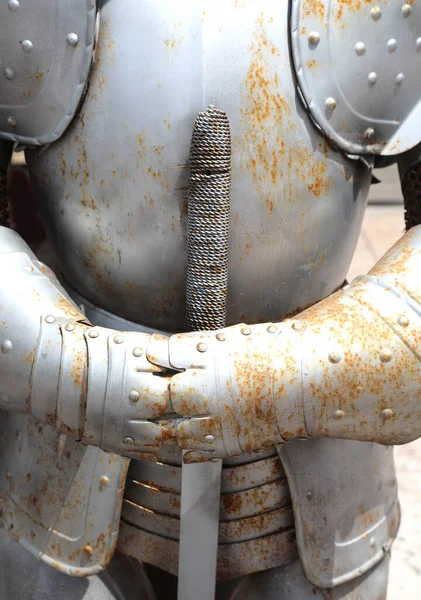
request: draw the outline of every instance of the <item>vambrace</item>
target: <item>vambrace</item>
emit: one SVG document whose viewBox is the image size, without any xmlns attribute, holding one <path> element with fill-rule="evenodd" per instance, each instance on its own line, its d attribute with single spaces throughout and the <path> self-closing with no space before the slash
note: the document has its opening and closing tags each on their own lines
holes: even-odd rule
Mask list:
<svg viewBox="0 0 421 600">
<path fill-rule="evenodd" d="M 416 227 L 404 236 L 369 273 L 291 320 L 282 323 L 250 326 L 241 325 L 214 332 L 182 334 L 170 337 L 170 362 L 173 368 L 186 370 L 171 379 L 171 398 L 173 410 L 190 419 L 179 422 L 177 434 L 181 447 L 191 451 L 184 459 L 192 462 L 256 450 L 296 438 L 323 437 L 370 441 L 388 445 L 408 443 L 421 436 L 421 227 Z"/>
<path fill-rule="evenodd" d="M 29 248 L 16 232 L 0 227 L 0 271 L 1 275 L 0 326 L 0 408 L 29 414 L 57 428 L 59 432 L 117 454 L 138 457 L 143 452 L 157 452 L 161 445 L 161 426 L 148 420 L 161 416 L 166 412 L 168 401 L 168 383 L 166 378 L 154 375 L 165 373 L 165 369 L 150 363 L 145 356 L 163 348 L 164 360 L 168 344 L 167 337 L 134 332 L 120 332 L 104 328 L 93 328 L 59 283 L 52 271 L 39 262 Z"/>
</svg>

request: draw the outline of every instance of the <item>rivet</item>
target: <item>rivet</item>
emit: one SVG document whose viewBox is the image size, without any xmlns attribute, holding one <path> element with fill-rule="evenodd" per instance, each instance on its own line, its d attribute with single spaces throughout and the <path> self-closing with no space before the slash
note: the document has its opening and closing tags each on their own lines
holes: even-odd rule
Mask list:
<svg viewBox="0 0 421 600">
<path fill-rule="evenodd" d="M 355 46 L 355 51 L 358 56 L 361 56 L 365 54 L 366 50 L 365 44 L 362 42 L 358 42 Z"/>
<path fill-rule="evenodd" d="M 417 39 L 415 43 L 416 47 L 416 51 L 419 52 L 421 51 L 421 37 L 417 38 Z"/>
<path fill-rule="evenodd" d="M 388 408 L 386 409 L 385 409 L 381 412 L 381 416 L 385 419 L 391 418 L 394 415 L 393 410 L 392 410 Z"/>
<path fill-rule="evenodd" d="M 143 349 L 139 347 L 135 347 L 132 352 L 133 356 L 137 357 L 141 357 L 143 354 Z"/>
<path fill-rule="evenodd" d="M 70 332 L 74 331 L 75 327 L 76 326 L 72 323 L 68 323 L 67 325 L 66 323 L 65 330 L 69 332 Z"/>
<path fill-rule="evenodd" d="M 91 556 L 93 553 L 92 547 L 89 545 L 85 545 L 83 549 L 84 553 L 88 555 L 89 556 Z"/>
<path fill-rule="evenodd" d="M 215 441 L 215 437 L 213 435 L 209 434 L 204 437 L 204 442 L 208 444 L 211 444 Z"/>
<path fill-rule="evenodd" d="M 313 493 L 314 492 L 311 491 L 307 492 L 306 496 L 308 500 L 311 500 L 313 497 Z"/>
<path fill-rule="evenodd" d="M 394 53 L 397 49 L 398 45 L 397 40 L 392 38 L 392 39 L 389 40 L 387 44 L 387 48 L 390 53 Z"/>
<path fill-rule="evenodd" d="M 316 46 L 319 44 L 320 40 L 320 35 L 318 32 L 314 31 L 312 32 L 310 32 L 308 39 L 310 44 L 314 46 Z"/>
<path fill-rule="evenodd" d="M 245 336 L 247 336 L 251 334 L 251 330 L 250 327 L 243 327 L 241 330 L 241 334 Z"/>
<path fill-rule="evenodd" d="M 99 332 L 97 330 L 93 329 L 89 331 L 88 336 L 91 338 L 97 338 L 99 336 Z"/>
<path fill-rule="evenodd" d="M 135 440 L 131 437 L 130 436 L 127 436 L 123 439 L 123 443 L 127 445 L 133 445 L 135 444 Z"/>
<path fill-rule="evenodd" d="M 8 125 L 12 127 L 16 127 L 17 125 L 17 124 L 16 120 L 12 117 L 8 117 L 7 120 Z"/>
<path fill-rule="evenodd" d="M 387 363 L 391 361 L 393 357 L 393 356 L 392 352 L 388 349 L 385 349 L 381 351 L 380 355 L 380 359 L 383 363 Z"/>
<path fill-rule="evenodd" d="M 219 333 L 217 334 L 216 335 L 216 339 L 219 341 L 226 341 L 226 335 L 223 333 Z"/>
<path fill-rule="evenodd" d="M 9 10 L 12 12 L 16 12 L 19 8 L 19 1 L 17 0 L 9 0 L 8 5 Z"/>
<path fill-rule="evenodd" d="M 276 333 L 277 331 L 277 330 L 276 326 L 272 325 L 271 325 L 267 328 L 267 332 L 270 333 Z"/>
<path fill-rule="evenodd" d="M 67 41 L 69 45 L 74 47 L 78 44 L 79 38 L 78 40 L 78 35 L 75 33 L 69 33 L 67 36 Z"/>
<path fill-rule="evenodd" d="M 410 4 L 408 3 L 407 3 L 403 5 L 401 11 L 403 17 L 406 18 L 412 15 L 412 8 Z"/>
<path fill-rule="evenodd" d="M 11 341 L 9 340 L 4 340 L 1 345 L 1 351 L 3 354 L 7 354 L 8 353 L 13 349 L 13 345 Z"/>
<path fill-rule="evenodd" d="M 129 393 L 129 397 L 130 401 L 134 403 L 139 401 L 140 397 L 140 393 L 138 392 L 139 391 L 133 390 Z"/>
<path fill-rule="evenodd" d="M 101 488 L 102 487 L 106 487 L 108 486 L 110 481 L 108 476 L 101 476 L 100 481 Z"/>
<path fill-rule="evenodd" d="M 335 352 L 330 352 L 328 356 L 328 358 L 331 363 L 336 364 L 340 362 L 341 360 L 341 356 L 339 353 Z"/>
<path fill-rule="evenodd" d="M 12 80 L 14 77 L 14 72 L 12 68 L 8 67 L 4 69 L 4 73 L 5 77 L 9 80 Z"/>
<path fill-rule="evenodd" d="M 78 316 L 78 314 L 79 314 L 77 310 L 74 309 L 70 309 L 69 312 L 70 315 L 74 316 Z"/>
<path fill-rule="evenodd" d="M 33 48 L 33 43 L 29 40 L 24 40 L 22 43 L 22 47 L 25 52 L 29 53 Z"/>
<path fill-rule="evenodd" d="M 48 315 L 47 317 L 46 315 L 45 322 L 51 324 L 55 322 L 55 317 L 51 315 Z"/>
<path fill-rule="evenodd" d="M 24 268 L 25 271 L 28 272 L 32 272 L 34 270 L 32 266 L 30 265 L 25 265 Z"/>
<path fill-rule="evenodd" d="M 398 324 L 402 327 L 406 327 L 408 326 L 410 322 L 408 317 L 405 315 L 400 315 L 397 320 Z"/>
<path fill-rule="evenodd" d="M 377 538 L 373 537 L 371 539 L 370 537 L 370 542 L 369 542 L 371 547 L 375 547 L 376 545 L 376 539 Z"/>
<path fill-rule="evenodd" d="M 366 140 L 370 140 L 374 138 L 375 133 L 374 129 L 370 127 L 369 129 L 368 127 L 364 133 L 364 137 Z"/>
<path fill-rule="evenodd" d="M 120 335 L 115 335 L 117 336 L 114 336 L 113 340 L 115 344 L 122 344 L 124 341 L 124 337 Z"/>
<path fill-rule="evenodd" d="M 343 418 L 345 414 L 344 411 L 340 410 L 336 410 L 334 414 L 334 418 L 335 420 L 339 420 Z"/>
<path fill-rule="evenodd" d="M 327 109 L 333 111 L 336 107 L 337 106 L 336 101 L 333 97 L 328 97 L 325 104 Z"/>
<path fill-rule="evenodd" d="M 216 463 L 218 462 L 222 459 L 217 458 L 213 458 L 209 460 L 211 461 L 209 462 Z"/>
<path fill-rule="evenodd" d="M 206 352 L 208 348 L 206 344 L 202 342 L 197 345 L 197 350 L 202 353 L 204 353 Z"/>
<path fill-rule="evenodd" d="M 396 77 L 396 79 L 395 80 L 397 85 L 400 85 L 404 83 L 405 77 L 404 73 L 399 73 Z"/>
<path fill-rule="evenodd" d="M 376 72 L 370 72 L 368 76 L 368 83 L 371 85 L 375 85 L 378 79 L 378 76 Z"/>
<path fill-rule="evenodd" d="M 373 7 L 370 12 L 371 16 L 374 21 L 378 21 L 381 17 L 381 10 L 380 8 L 376 6 L 377 7 Z"/>
</svg>

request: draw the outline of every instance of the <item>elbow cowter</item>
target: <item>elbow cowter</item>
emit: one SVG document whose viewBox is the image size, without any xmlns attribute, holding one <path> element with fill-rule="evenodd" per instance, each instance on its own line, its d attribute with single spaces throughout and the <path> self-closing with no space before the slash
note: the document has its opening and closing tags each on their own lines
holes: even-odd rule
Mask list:
<svg viewBox="0 0 421 600">
<path fill-rule="evenodd" d="M 194 418 L 178 424 L 178 437 L 183 448 L 193 450 L 186 460 L 206 460 L 211 456 L 232 455 L 301 437 L 326 437 L 378 442 L 382 444 L 403 444 L 421 436 L 421 227 L 416 227 L 406 234 L 378 263 L 370 272 L 291 320 L 282 323 L 227 328 L 223 332 L 174 336 L 170 340 L 170 364 L 187 371 L 174 377 L 171 386 L 171 401 L 176 411 Z M 190 369 L 190 389 L 184 381 Z"/>
</svg>

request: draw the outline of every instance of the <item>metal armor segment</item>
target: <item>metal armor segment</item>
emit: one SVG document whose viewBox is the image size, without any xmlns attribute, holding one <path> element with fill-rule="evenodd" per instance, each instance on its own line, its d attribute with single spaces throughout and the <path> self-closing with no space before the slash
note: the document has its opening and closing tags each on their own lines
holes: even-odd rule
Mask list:
<svg viewBox="0 0 421 600">
<path fill-rule="evenodd" d="M 292 54 L 299 87 L 305 104 L 317 126 L 341 149 L 352 154 L 370 154 L 397 155 L 413 147 L 420 142 L 419 127 L 421 120 L 421 88 L 418 75 L 421 67 L 421 13 L 418 1 L 408 3 L 379 0 L 375 3 L 337 0 L 321 0 L 315 3 L 310 0 L 292 0 L 291 23 Z"/>
<path fill-rule="evenodd" d="M 102 451 L 97 448 L 84 446 L 61 434 L 51 427 L 25 415 L 1 411 L 0 427 L 1 437 L 0 485 L 2 518 L 1 524 L 15 540 L 44 562 L 69 575 L 86 576 L 94 574 L 106 567 L 114 552 L 119 526 L 121 505 L 128 460 Z"/>
<path fill-rule="evenodd" d="M 87 84 L 88 76 L 93 56 L 96 7 L 96 0 L 73 0 L 67 3 L 60 0 L 28 0 L 20 1 L 14 0 L 0 4 L 0 34 L 4 59 L 0 81 L 0 139 L 11 140 L 25 146 L 36 146 L 48 144 L 58 139 L 69 125 L 75 113 Z"/>
<path fill-rule="evenodd" d="M 78 293 L 105 310 L 145 326 L 167 332 L 186 330 L 185 295 L 187 261 L 187 196 L 191 131 L 198 113 L 213 104 L 225 112 L 230 122 L 232 146 L 232 172 L 231 219 L 228 278 L 227 324 L 280 320 L 288 313 L 310 305 L 337 289 L 344 281 L 360 229 L 371 170 L 360 161 L 350 160 L 327 145 L 296 98 L 296 86 L 290 63 L 288 37 L 288 2 L 228 2 L 221 0 L 160 0 L 110 0 L 101 7 L 101 25 L 94 67 L 82 108 L 62 137 L 46 149 L 26 152 L 50 238 L 53 242 L 64 278 Z"/>
<path fill-rule="evenodd" d="M 356 578 L 366 572 L 389 552 L 391 544 L 397 533 L 400 518 L 392 448 L 387 448 L 374 444 L 357 443 L 344 440 L 296 440 L 278 447 L 280 457 L 287 473 L 293 502 L 297 541 L 301 562 L 307 579 L 317 587 L 330 588 Z"/>
<path fill-rule="evenodd" d="M 294 320 L 275 325 L 237 326 L 218 332 L 177 334 L 170 338 L 170 363 L 177 369 L 186 369 L 171 378 L 171 400 L 174 411 L 190 419 L 178 422 L 178 441 L 182 448 L 189 451 L 185 459 L 197 461 L 255 450 L 298 437 L 325 437 L 372 441 L 388 445 L 406 443 L 420 436 L 421 408 L 419 401 L 421 384 L 419 337 L 421 297 L 419 287 L 419 273 L 421 258 L 421 227 L 417 226 L 405 235 L 379 262 L 367 276 L 358 278 L 349 286 L 302 313 Z M 403 368 L 405 373 L 405 385 L 401 384 Z"/>
</svg>

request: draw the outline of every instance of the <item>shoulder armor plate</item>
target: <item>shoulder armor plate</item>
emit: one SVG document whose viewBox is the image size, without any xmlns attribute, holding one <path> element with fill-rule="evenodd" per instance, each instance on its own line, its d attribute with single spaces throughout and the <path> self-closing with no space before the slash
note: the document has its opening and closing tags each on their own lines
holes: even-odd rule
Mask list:
<svg viewBox="0 0 421 600">
<path fill-rule="evenodd" d="M 0 138 L 18 142 L 27 146 L 47 144 L 59 138 L 68 126 L 76 111 L 86 85 L 93 54 L 96 6 L 96 0 L 73 0 L 67 3 L 60 0 L 11 0 L 0 3 L 0 34 L 2 53 L 2 66 L 0 72 Z"/>
<path fill-rule="evenodd" d="M 372 154 L 395 155 L 410 149 L 420 141 L 421 99 L 421 6 L 419 0 L 394 2 L 379 0 L 375 3 L 358 0 L 293 0 L 291 20 L 293 59 L 301 93 L 311 115 L 316 123 L 333 142 L 346 152 L 354 154 L 368 153 Z"/>
</svg>

